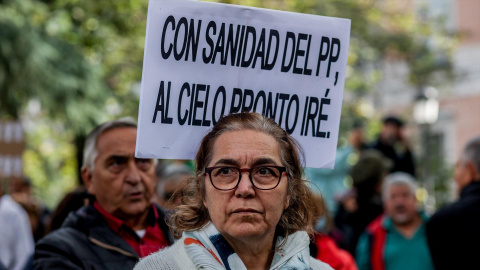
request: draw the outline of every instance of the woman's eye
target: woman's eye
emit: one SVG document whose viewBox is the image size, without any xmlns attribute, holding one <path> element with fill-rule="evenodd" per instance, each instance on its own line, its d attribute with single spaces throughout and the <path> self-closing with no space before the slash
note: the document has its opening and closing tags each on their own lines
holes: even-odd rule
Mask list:
<svg viewBox="0 0 480 270">
<path fill-rule="evenodd" d="M 272 174 L 272 171 L 268 168 L 260 168 L 257 173 L 261 175 L 268 175 Z"/>
<path fill-rule="evenodd" d="M 232 173 L 232 169 L 230 168 L 221 168 L 220 170 L 220 174 L 230 174 Z"/>
<path fill-rule="evenodd" d="M 215 169 L 212 173 L 213 176 L 231 176 L 235 174 L 235 172 L 234 168 L 226 167 L 223 167 Z"/>
</svg>

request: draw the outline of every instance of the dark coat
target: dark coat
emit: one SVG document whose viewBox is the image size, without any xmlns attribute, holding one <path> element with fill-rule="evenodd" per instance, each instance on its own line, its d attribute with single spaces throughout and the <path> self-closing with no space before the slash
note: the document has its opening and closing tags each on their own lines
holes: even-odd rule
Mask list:
<svg viewBox="0 0 480 270">
<path fill-rule="evenodd" d="M 70 214 L 60 229 L 56 230 L 39 241 L 35 248 L 34 263 L 34 269 L 133 269 L 139 257 L 132 247 L 116 233 L 108 227 L 106 222 L 102 215 L 91 205 L 82 208 L 77 211 Z M 172 245 L 173 239 L 164 220 L 164 214 L 162 210 L 157 207 L 159 215 L 158 222 L 160 229 L 165 233 L 165 237 Z"/>
<path fill-rule="evenodd" d="M 427 224 L 427 238 L 434 264 L 436 269 L 480 269 L 480 180 L 470 184 L 463 188 L 459 201 L 445 207 L 437 212 L 430 220 Z"/>
<path fill-rule="evenodd" d="M 375 149 L 382 153 L 385 157 L 391 160 L 393 164 L 392 168 L 390 170 L 391 173 L 401 171 L 399 172 L 404 172 L 408 173 L 413 176 L 415 176 L 415 165 L 413 156 L 409 149 L 407 149 L 402 153 L 397 153 L 394 146 L 389 145 L 385 144 L 378 138 L 371 146 L 372 149 Z"/>
</svg>

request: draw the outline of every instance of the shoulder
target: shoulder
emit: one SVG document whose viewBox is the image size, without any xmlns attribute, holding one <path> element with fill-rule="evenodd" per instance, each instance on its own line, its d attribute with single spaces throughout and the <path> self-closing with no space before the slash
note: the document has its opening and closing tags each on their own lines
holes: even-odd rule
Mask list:
<svg viewBox="0 0 480 270">
<path fill-rule="evenodd" d="M 312 257 L 310 257 L 310 266 L 312 270 L 333 270 L 329 265 L 323 262 Z"/>
<path fill-rule="evenodd" d="M 36 251 L 46 250 L 51 251 L 57 250 L 63 252 L 67 252 L 70 250 L 74 250 L 80 246 L 84 246 L 88 241 L 87 236 L 81 232 L 73 228 L 69 227 L 63 227 L 49 234 L 43 238 L 37 243 L 36 247 Z"/>
<path fill-rule="evenodd" d="M 27 217 L 27 214 L 23 208 L 8 195 L 4 195 L 0 197 L 0 215 L 3 219 L 14 220 L 18 220 L 18 217 Z"/>
<path fill-rule="evenodd" d="M 365 232 L 370 233 L 377 233 L 380 231 L 384 231 L 385 229 L 385 223 L 388 222 L 389 218 L 383 215 L 380 215 L 371 222 L 368 225 L 365 231 Z"/>
<path fill-rule="evenodd" d="M 136 265 L 134 270 L 161 269 L 193 269 L 196 267 L 188 256 L 186 252 L 181 239 L 173 245 L 151 254 L 148 256 L 140 260 Z"/>
<path fill-rule="evenodd" d="M 461 201 L 459 201 L 445 206 L 439 210 L 429 219 L 428 223 L 432 224 L 448 222 L 449 221 L 453 221 L 453 219 L 459 218 L 463 216 L 470 208 L 472 206 Z"/>
<path fill-rule="evenodd" d="M 76 269 L 81 268 L 82 262 L 78 255 L 78 252 L 83 252 L 86 250 L 90 250 L 90 248 L 85 248 L 88 244 L 88 240 L 86 236 L 73 228 L 68 227 L 66 228 L 61 228 L 51 233 L 43 238 L 36 244 L 34 254 L 34 265 L 35 269 Z"/>
</svg>

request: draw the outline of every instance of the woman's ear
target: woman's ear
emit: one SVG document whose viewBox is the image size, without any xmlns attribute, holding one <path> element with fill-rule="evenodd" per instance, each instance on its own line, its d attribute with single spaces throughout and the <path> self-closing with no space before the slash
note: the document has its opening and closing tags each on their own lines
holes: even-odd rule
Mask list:
<svg viewBox="0 0 480 270">
<path fill-rule="evenodd" d="M 290 195 L 287 195 L 284 206 L 284 210 L 288 208 L 290 204 Z"/>
</svg>

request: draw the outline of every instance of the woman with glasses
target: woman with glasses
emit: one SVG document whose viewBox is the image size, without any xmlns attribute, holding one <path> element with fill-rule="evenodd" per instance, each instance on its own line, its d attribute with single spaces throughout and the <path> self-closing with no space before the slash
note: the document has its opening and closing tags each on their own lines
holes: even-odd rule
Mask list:
<svg viewBox="0 0 480 270">
<path fill-rule="evenodd" d="M 171 226 L 175 235 L 180 238 L 173 246 L 155 253 L 140 261 L 134 269 L 327 269 L 331 269 L 329 266 L 311 257 L 309 251 L 309 233 L 313 232 L 312 224 L 316 217 L 312 206 L 312 195 L 303 178 L 299 155 L 299 148 L 291 136 L 272 120 L 256 113 L 240 113 L 223 117 L 203 139 L 196 157 L 197 170 L 196 177 L 191 178 L 183 191 L 182 204 L 176 208 L 171 220 Z"/>
</svg>

